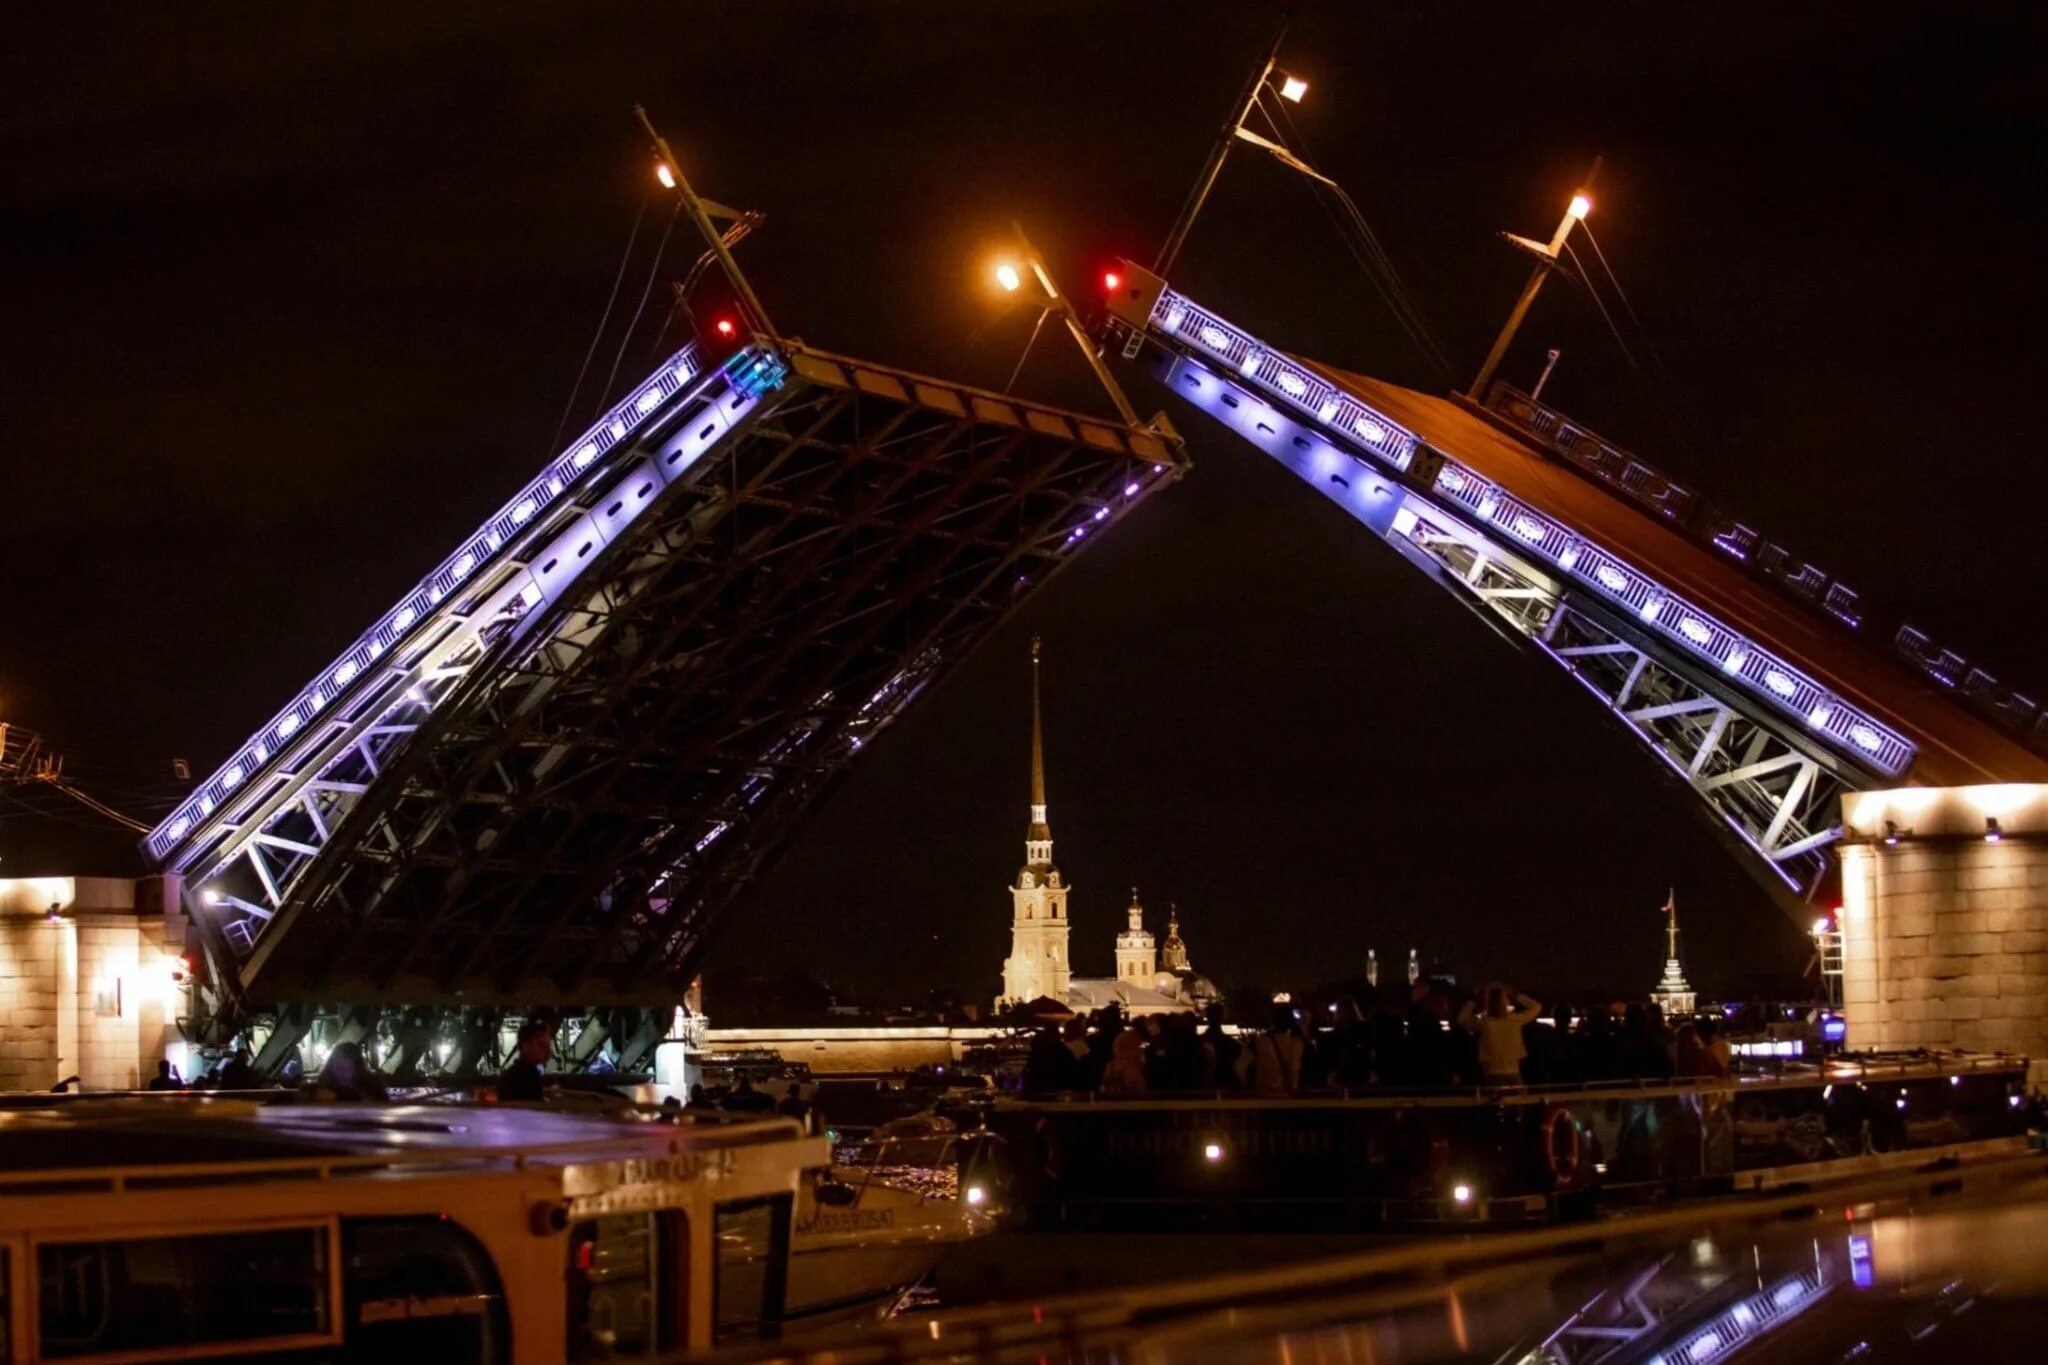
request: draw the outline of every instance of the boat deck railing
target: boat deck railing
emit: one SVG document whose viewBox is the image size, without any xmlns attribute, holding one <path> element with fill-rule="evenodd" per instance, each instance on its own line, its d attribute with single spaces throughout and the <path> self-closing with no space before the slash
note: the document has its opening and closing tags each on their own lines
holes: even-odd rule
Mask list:
<svg viewBox="0 0 2048 1365">
<path fill-rule="evenodd" d="M 1218 1105 L 1321 1107 L 1335 1103 L 1365 1107 L 1469 1107 L 1477 1104 L 1524 1105 L 1585 1101 L 1657 1098 L 1715 1092 L 1744 1092 L 1880 1080 L 1898 1080 L 2027 1070 L 2028 1058 L 2021 1054 L 1916 1052 L 1844 1055 L 1823 1060 L 1773 1059 L 1767 1067 L 1750 1067 L 1730 1076 L 1673 1078 L 1614 1078 L 1580 1082 L 1498 1086 L 1413 1087 L 1409 1086 L 1329 1087 L 1295 1090 L 1284 1094 L 1245 1089 L 1212 1089 L 1136 1092 L 1065 1091 L 1024 1093 L 1002 1097 L 997 1103 L 1096 1105 L 1124 1110 L 1156 1106 L 1182 1107 L 1194 1103 Z"/>
</svg>

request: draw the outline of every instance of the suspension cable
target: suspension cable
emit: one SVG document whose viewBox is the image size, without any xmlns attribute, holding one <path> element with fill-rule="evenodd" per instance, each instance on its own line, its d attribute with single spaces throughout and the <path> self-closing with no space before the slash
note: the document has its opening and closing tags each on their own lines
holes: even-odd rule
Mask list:
<svg viewBox="0 0 2048 1365">
<path fill-rule="evenodd" d="M 644 216 L 647 201 L 644 194 L 634 216 L 627 243 L 606 303 L 567 401 L 547 453 L 551 458 L 560 448 L 563 434 L 614 307 Z"/>
<path fill-rule="evenodd" d="M 649 268 L 647 279 L 632 318 L 624 330 L 594 416 L 601 416 L 610 400 L 611 389 L 631 339 L 638 326 L 662 263 L 666 248 L 682 209 L 680 198 L 673 208 Z"/>
<path fill-rule="evenodd" d="M 1280 145 L 1312 172 L 1315 189 L 1328 192 L 1343 209 L 1343 218 L 1338 217 L 1320 191 L 1315 197 L 1348 250 L 1424 360 L 1447 378 L 1454 374 L 1423 313 L 1367 219 L 1349 192 L 1314 166 L 1306 140 L 1283 105 L 1270 108 L 1262 93 L 1255 104 Z"/>
</svg>

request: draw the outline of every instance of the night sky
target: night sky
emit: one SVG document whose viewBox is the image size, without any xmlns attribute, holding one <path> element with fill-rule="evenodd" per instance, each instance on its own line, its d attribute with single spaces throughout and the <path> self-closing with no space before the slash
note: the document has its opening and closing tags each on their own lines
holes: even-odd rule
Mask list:
<svg viewBox="0 0 2048 1365">
<path fill-rule="evenodd" d="M 174 756 L 202 775 L 543 461 L 650 181 L 629 110 L 646 102 L 705 194 L 769 214 L 741 257 L 782 328 L 820 346 L 994 387 L 1008 376 L 1029 321 L 990 321 L 981 275 L 1013 214 L 1077 285 L 1118 252 L 1149 260 L 1276 13 L 1267 5 L 838 3 L 418 8 L 40 7 L 0 19 L 1 717 L 45 736 L 87 791 L 144 814 L 163 808 Z M 1875 597 L 1895 600 L 2008 682 L 2048 682 L 2039 426 L 2048 92 L 2038 6 L 1379 4 L 1305 0 L 1282 60 L 1312 83 L 1296 118 L 1315 158 L 1354 192 L 1466 382 L 1526 272 L 1497 229 L 1545 237 L 1592 155 L 1606 154 L 1592 225 L 1644 325 L 1630 365 L 1582 294 L 1552 285 L 1503 371 L 1526 386 L 1550 344 L 1566 352 L 1548 396 Z M 1065 573 L 860 764 L 720 941 L 722 961 L 805 966 L 856 990 L 912 998 L 937 985 L 994 994 L 1026 815 L 1027 639 L 1046 637 L 1051 818 L 1074 897 L 1076 967 L 1104 975 L 1131 883 L 1156 910 L 1178 900 L 1196 966 L 1225 984 L 1312 985 L 1408 950 L 1540 988 L 1648 988 L 1659 966 L 1658 904 L 1676 883 L 1698 985 L 1801 967 L 1802 939 L 1626 734 L 1554 667 L 1511 647 L 1284 472 L 1180 408 L 1196 470 Z M 1177 269 L 1175 283 L 1273 340 L 1346 367 L 1435 391 L 1448 387 L 1394 326 L 1300 180 L 1241 153 Z M 139 869 L 132 842 L 47 790 L 0 792 L 0 873 Z M 1075 356 L 1041 342 L 1022 388 L 1103 411 Z M 648 364 L 681 245 L 668 256 L 613 392 Z M 652 217 L 623 287 L 622 318 L 649 278 Z M 1162 399 L 1130 374 L 1141 413 Z"/>
</svg>

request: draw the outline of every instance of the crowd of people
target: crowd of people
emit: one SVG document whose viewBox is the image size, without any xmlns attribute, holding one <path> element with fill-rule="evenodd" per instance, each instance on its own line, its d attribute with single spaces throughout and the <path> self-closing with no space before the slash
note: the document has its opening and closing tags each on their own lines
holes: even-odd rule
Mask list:
<svg viewBox="0 0 2048 1365">
<path fill-rule="evenodd" d="M 1713 1018 L 1669 1024 L 1654 1001 L 1632 1002 L 1580 1015 L 1564 1004 L 1545 1012 L 1541 1003 L 1504 985 L 1489 986 L 1461 1002 L 1446 982 L 1423 979 L 1405 993 L 1384 992 L 1364 1005 L 1347 995 L 1328 1008 L 1326 1021 L 1286 1003 L 1276 1004 L 1266 1025 L 1257 1031 L 1230 1028 L 1223 1005 L 1213 1003 L 1201 1020 L 1191 1013 L 1123 1017 L 1116 1007 L 1040 1028 L 1031 1039 L 1021 1081 L 1026 1092 L 1087 1091 L 1114 1094 L 1222 1090 L 1279 1095 L 1305 1090 L 1576 1083 L 1632 1079 L 1649 1081 L 1726 1076 L 1730 1066 L 1728 1045 Z"/>
</svg>

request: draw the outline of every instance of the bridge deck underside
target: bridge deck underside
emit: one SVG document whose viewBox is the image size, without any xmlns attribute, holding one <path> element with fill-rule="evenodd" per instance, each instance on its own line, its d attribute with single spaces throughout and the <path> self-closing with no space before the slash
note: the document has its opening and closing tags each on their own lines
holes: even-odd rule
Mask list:
<svg viewBox="0 0 2048 1365">
<path fill-rule="evenodd" d="M 799 357 L 792 389 L 689 483 L 676 485 L 544 615 L 501 639 L 361 799 L 293 887 L 288 902 L 239 970 L 246 1003 L 256 1008 L 291 1001 L 523 1007 L 672 1001 L 718 913 L 754 878 L 855 752 L 970 649 L 1073 551 L 1087 531 L 1128 509 L 1180 468 L 1177 452 L 982 402 L 940 401 L 926 388 Z"/>
</svg>

